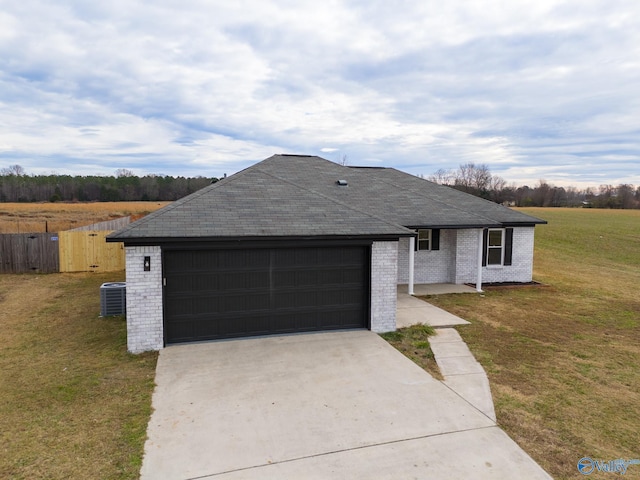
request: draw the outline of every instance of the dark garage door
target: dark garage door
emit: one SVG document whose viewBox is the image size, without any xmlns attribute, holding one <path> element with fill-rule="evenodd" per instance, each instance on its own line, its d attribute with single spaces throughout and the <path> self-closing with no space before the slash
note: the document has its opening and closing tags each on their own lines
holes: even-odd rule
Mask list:
<svg viewBox="0 0 640 480">
<path fill-rule="evenodd" d="M 164 256 L 165 298 L 165 338 L 167 343 L 171 343 L 258 335 L 366 327 L 368 322 L 369 261 L 368 248 L 360 246 L 341 247 L 253 249 L 249 250 L 218 250 L 166 251 Z"/>
</svg>

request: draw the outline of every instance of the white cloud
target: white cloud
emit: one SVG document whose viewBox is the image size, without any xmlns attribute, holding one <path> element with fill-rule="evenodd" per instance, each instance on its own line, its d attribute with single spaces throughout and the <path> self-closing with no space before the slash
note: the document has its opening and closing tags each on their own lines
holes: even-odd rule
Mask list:
<svg viewBox="0 0 640 480">
<path fill-rule="evenodd" d="M 640 103 L 636 90 L 640 79 L 640 5 L 635 1 L 531 1 L 515 2 L 476 0 L 444 2 L 294 1 L 242 1 L 238 2 L 117 0 L 106 2 L 24 0 L 6 5 L 0 15 L 0 163 L 19 163 L 32 172 L 55 170 L 110 173 L 121 166 L 139 172 L 221 174 L 278 152 L 347 154 L 350 164 L 367 163 L 393 166 L 428 175 L 439 168 L 454 168 L 465 162 L 485 163 L 508 180 L 532 183 L 542 175 L 558 182 L 599 182 L 602 162 L 616 164 L 608 179 L 638 178 Z"/>
</svg>

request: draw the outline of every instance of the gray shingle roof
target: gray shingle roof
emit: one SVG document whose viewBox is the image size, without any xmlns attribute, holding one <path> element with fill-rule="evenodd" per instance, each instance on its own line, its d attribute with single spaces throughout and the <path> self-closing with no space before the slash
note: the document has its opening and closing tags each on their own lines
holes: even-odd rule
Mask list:
<svg viewBox="0 0 640 480">
<path fill-rule="evenodd" d="M 263 237 L 404 236 L 412 234 L 406 227 L 461 228 L 544 223 L 538 219 L 447 187 L 443 187 L 391 168 L 352 168 L 342 166 L 319 157 L 292 155 L 275 155 L 263 161 L 179 200 L 109 236 L 112 241 L 139 239 L 219 239 L 243 237 Z M 347 186 L 338 185 L 337 180 L 346 180 Z"/>
</svg>

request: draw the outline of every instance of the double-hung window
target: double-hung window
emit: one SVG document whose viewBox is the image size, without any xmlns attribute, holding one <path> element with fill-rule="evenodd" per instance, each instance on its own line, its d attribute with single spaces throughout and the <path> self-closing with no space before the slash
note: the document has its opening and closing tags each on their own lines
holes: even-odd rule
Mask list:
<svg viewBox="0 0 640 480">
<path fill-rule="evenodd" d="M 426 251 L 431 250 L 431 245 L 432 229 L 418 229 L 417 251 Z"/>
<path fill-rule="evenodd" d="M 483 242 L 484 246 L 482 262 L 483 266 L 508 266 L 512 265 L 513 245 L 513 228 L 509 227 L 505 228 L 493 228 L 485 229 L 483 233 Z"/>
<path fill-rule="evenodd" d="M 488 229 L 487 246 L 487 265 L 503 265 L 504 253 L 504 229 Z"/>
<path fill-rule="evenodd" d="M 415 251 L 432 251 L 439 250 L 440 246 L 440 229 L 418 229 L 418 236 L 415 245 Z"/>
</svg>

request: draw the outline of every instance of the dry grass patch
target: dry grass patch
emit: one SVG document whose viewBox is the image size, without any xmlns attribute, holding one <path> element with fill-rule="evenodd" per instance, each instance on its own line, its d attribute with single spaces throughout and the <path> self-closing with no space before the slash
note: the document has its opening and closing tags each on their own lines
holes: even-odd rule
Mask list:
<svg viewBox="0 0 640 480">
<path fill-rule="evenodd" d="M 49 232 L 57 232 L 91 224 L 131 215 L 135 218 L 141 217 L 166 205 L 171 202 L 94 202 L 90 203 L 0 203 L 0 233 L 28 233 L 45 232 L 47 228 Z"/>
<path fill-rule="evenodd" d="M 638 421 L 640 417 L 640 298 L 636 290 L 640 284 L 640 212 L 557 209 L 526 209 L 532 214 L 548 220 L 550 224 L 537 227 L 534 278 L 552 286 L 545 288 L 529 288 L 487 291 L 484 295 L 446 295 L 429 297 L 428 301 L 473 323 L 458 330 L 489 375 L 499 424 L 555 478 L 584 478 L 577 470 L 577 461 L 584 456 L 605 460 L 640 458 L 640 432 Z M 640 466 L 631 466 L 624 478 L 640 478 Z"/>
<path fill-rule="evenodd" d="M 2 327 L 0 350 L 0 447 L 0 478 L 25 479 L 41 478 L 70 479 L 102 478 L 131 479 L 138 477 L 154 382 L 156 353 L 132 356 L 126 352 L 126 327 L 123 317 L 99 318 L 99 286 L 106 281 L 122 280 L 111 274 L 0 275 L 0 323 Z"/>
</svg>

